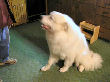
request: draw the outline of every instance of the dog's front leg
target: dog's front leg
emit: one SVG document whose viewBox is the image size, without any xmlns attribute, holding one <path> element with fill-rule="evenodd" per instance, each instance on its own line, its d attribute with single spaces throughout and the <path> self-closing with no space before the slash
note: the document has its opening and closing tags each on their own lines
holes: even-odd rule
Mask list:
<svg viewBox="0 0 110 82">
<path fill-rule="evenodd" d="M 45 66 L 41 68 L 41 71 L 45 71 L 49 70 L 52 65 L 58 62 L 58 58 L 52 55 L 50 55 L 48 62 L 49 63 Z"/>
<path fill-rule="evenodd" d="M 72 65 L 74 61 L 74 60 L 70 58 L 66 58 L 64 64 L 65 65 L 61 68 L 60 69 L 59 71 L 61 72 L 65 72 L 69 69 L 70 65 L 71 67 Z"/>
</svg>

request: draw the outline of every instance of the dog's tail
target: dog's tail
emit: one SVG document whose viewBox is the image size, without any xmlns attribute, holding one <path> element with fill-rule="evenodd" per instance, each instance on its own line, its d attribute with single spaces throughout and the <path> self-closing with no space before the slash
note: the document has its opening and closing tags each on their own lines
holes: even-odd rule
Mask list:
<svg viewBox="0 0 110 82">
<path fill-rule="evenodd" d="M 90 50 L 89 57 L 86 58 L 87 62 L 86 60 L 83 64 L 84 66 L 86 71 L 93 71 L 94 69 L 98 69 L 102 67 L 102 63 L 103 61 L 102 57 L 98 54 L 91 51 Z"/>
</svg>

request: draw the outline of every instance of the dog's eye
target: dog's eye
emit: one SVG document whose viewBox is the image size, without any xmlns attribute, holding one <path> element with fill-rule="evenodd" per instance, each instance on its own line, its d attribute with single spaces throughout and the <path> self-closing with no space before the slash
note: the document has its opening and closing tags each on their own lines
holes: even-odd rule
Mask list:
<svg viewBox="0 0 110 82">
<path fill-rule="evenodd" d="M 50 16 L 50 19 L 53 20 L 53 18 L 54 17 Z"/>
</svg>

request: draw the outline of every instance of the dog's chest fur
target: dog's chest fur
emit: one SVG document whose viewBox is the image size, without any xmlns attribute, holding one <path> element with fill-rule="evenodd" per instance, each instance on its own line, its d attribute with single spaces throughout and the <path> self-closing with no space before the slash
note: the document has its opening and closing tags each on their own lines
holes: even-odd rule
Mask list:
<svg viewBox="0 0 110 82">
<path fill-rule="evenodd" d="M 68 40 L 68 38 L 66 34 L 65 33 L 61 33 L 53 35 L 47 33 L 46 36 L 49 48 L 51 53 L 55 55 L 58 55 L 61 59 L 65 59 L 66 56 L 65 53 L 66 50 L 68 45 L 66 44 L 65 44 Z"/>
</svg>

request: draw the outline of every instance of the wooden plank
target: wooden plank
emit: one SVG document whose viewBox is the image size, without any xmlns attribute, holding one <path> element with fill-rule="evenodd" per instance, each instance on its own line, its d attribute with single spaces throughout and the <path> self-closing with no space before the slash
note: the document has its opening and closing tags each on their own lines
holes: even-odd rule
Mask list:
<svg viewBox="0 0 110 82">
<path fill-rule="evenodd" d="M 95 10 L 95 6 L 94 6 L 90 4 L 89 5 L 87 4 L 79 4 L 79 11 L 78 9 L 79 16 L 77 16 L 79 20 L 79 21 L 83 21 L 84 20 L 92 24 L 94 24 Z"/>
<path fill-rule="evenodd" d="M 105 7 L 105 0 L 97 0 L 97 6 Z"/>
<path fill-rule="evenodd" d="M 51 1 L 47 0 L 48 4 L 48 13 L 53 12 L 51 11 L 56 11 L 67 14 L 68 15 L 74 19 L 75 21 L 76 15 L 75 17 L 76 13 L 75 15 L 76 11 L 75 13 L 76 9 L 75 6 L 77 6 L 73 4 L 77 3 L 72 0 L 55 0 Z"/>
<path fill-rule="evenodd" d="M 86 4 L 91 4 L 96 5 L 97 0 L 78 0 L 79 3 Z"/>
<path fill-rule="evenodd" d="M 96 15 L 95 20 L 95 24 L 98 25 L 99 25 L 104 28 L 109 29 L 110 29 L 110 17 L 106 17 L 101 15 Z"/>
<path fill-rule="evenodd" d="M 101 7 L 110 8 L 110 0 L 97 0 L 97 4 L 96 5 Z"/>
<path fill-rule="evenodd" d="M 92 35 L 84 31 L 81 32 L 84 33 L 85 37 L 89 40 L 91 39 Z"/>
<path fill-rule="evenodd" d="M 110 17 L 110 9 L 106 8 L 98 7 L 96 9 L 96 14 L 105 16 Z"/>
<path fill-rule="evenodd" d="M 110 40 L 110 29 L 102 28 L 101 26 L 100 30 L 99 37 L 103 38 L 107 40 Z"/>
</svg>

